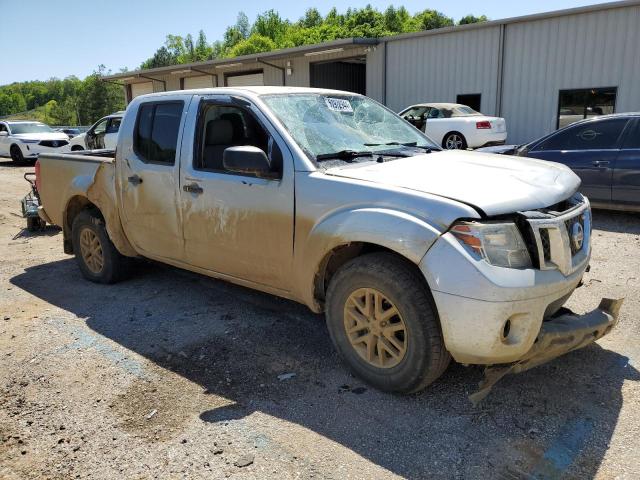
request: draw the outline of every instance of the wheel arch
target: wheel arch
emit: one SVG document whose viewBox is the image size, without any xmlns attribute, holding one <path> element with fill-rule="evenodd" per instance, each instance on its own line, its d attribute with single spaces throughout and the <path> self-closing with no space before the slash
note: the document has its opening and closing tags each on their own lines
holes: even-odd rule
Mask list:
<svg viewBox="0 0 640 480">
<path fill-rule="evenodd" d="M 323 304 L 325 299 L 327 290 L 330 282 L 333 277 L 346 263 L 355 258 L 372 253 L 379 252 L 383 252 L 396 257 L 414 269 L 416 274 L 426 288 L 430 288 L 427 281 L 422 274 L 418 265 L 402 254 L 387 247 L 378 244 L 366 242 L 353 242 L 337 246 L 326 254 L 319 266 L 314 279 L 314 298 L 319 304 Z"/>
<path fill-rule="evenodd" d="M 308 285 L 308 290 L 302 293 L 302 297 L 307 299 L 306 303 L 315 311 L 322 311 L 325 293 L 332 275 L 342 266 L 351 259 L 371 252 L 386 251 L 396 255 L 417 268 L 421 259 L 441 233 L 436 227 L 412 215 L 402 212 L 378 208 L 351 210 L 330 217 L 319 223 L 310 233 L 305 243 L 305 247 L 297 257 L 300 270 L 306 272 L 305 279 L 300 285 Z M 313 265 L 313 270 L 309 272 L 309 265 Z"/>
<path fill-rule="evenodd" d="M 104 220 L 102 213 L 98 207 L 86 197 L 81 195 L 75 195 L 69 199 L 69 200 L 64 211 L 63 224 L 63 236 L 64 252 L 68 254 L 73 254 L 72 233 L 72 229 L 73 221 L 81 211 L 88 210 L 92 211 L 97 214 L 100 218 Z"/>
</svg>

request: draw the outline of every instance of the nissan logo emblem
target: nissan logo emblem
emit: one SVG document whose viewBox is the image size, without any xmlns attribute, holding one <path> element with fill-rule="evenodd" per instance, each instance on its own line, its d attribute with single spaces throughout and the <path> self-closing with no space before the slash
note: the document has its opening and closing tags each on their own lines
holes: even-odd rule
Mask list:
<svg viewBox="0 0 640 480">
<path fill-rule="evenodd" d="M 52 144 L 53 147 L 57 147 L 58 146 L 58 142 L 57 141 L 53 141 Z"/>
<path fill-rule="evenodd" d="M 584 239 L 584 229 L 582 225 L 578 222 L 573 224 L 571 231 L 571 240 L 573 244 L 575 250 L 579 250 L 582 248 Z"/>
</svg>

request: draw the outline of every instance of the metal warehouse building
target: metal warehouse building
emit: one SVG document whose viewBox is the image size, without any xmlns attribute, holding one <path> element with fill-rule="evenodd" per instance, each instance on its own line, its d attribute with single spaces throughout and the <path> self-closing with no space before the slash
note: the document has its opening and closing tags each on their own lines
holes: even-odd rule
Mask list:
<svg viewBox="0 0 640 480">
<path fill-rule="evenodd" d="M 131 72 L 105 77 L 106 81 L 118 81 L 125 85 L 127 100 L 144 93 L 215 86 L 276 85 L 334 88 L 363 93 L 398 111 L 411 104 L 423 102 L 459 102 L 478 108 L 485 114 L 506 117 L 510 143 L 520 143 L 539 137 L 575 120 L 589 116 L 615 112 L 640 111 L 640 1 L 633 0 L 603 4 L 469 25 L 450 27 L 377 39 L 353 38 L 247 56 Z"/>
</svg>

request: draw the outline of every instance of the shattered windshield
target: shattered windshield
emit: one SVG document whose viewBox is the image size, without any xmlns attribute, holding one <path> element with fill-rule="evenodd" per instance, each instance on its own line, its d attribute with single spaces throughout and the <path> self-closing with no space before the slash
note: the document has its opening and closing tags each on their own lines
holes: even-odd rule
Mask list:
<svg viewBox="0 0 640 480">
<path fill-rule="evenodd" d="M 407 150 L 407 156 L 422 153 L 419 149 L 428 149 L 439 150 L 438 146 L 421 132 L 393 113 L 372 100 L 360 95 L 303 93 L 305 94 L 286 94 L 264 95 L 262 98 L 305 152 L 317 161 L 336 156 L 348 152 L 352 158 L 361 152 L 368 155 L 392 151 Z"/>
</svg>

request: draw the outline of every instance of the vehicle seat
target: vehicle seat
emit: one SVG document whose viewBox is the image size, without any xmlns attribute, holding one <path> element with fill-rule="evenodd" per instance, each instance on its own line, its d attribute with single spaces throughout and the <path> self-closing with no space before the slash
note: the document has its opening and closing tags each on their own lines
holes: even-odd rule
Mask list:
<svg viewBox="0 0 640 480">
<path fill-rule="evenodd" d="M 227 120 L 231 123 L 233 131 L 232 140 L 233 145 L 243 145 L 245 142 L 245 133 L 244 124 L 241 117 L 240 113 L 223 113 L 219 118 L 223 120 Z"/>
<path fill-rule="evenodd" d="M 208 122 L 206 127 L 205 138 L 205 145 L 203 153 L 203 166 L 205 169 L 224 170 L 223 161 L 223 153 L 226 148 L 233 146 L 234 129 L 230 120 L 220 118 Z"/>
</svg>

